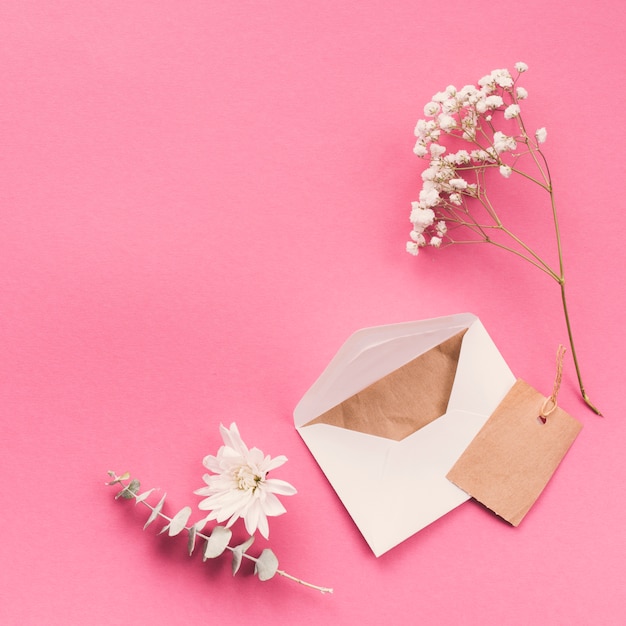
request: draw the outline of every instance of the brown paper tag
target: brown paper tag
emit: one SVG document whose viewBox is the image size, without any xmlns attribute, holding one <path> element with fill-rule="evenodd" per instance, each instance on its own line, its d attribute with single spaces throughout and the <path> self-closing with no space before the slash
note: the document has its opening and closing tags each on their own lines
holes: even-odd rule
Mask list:
<svg viewBox="0 0 626 626">
<path fill-rule="evenodd" d="M 327 424 L 399 441 L 441 416 L 446 412 L 457 369 L 463 337 L 468 330 L 465 329 L 372 384 L 304 425 Z"/>
<path fill-rule="evenodd" d="M 450 481 L 514 526 L 518 525 L 537 499 L 582 428 L 582 424 L 558 407 L 549 415 L 544 424 L 538 419 L 545 400 L 544 396 L 522 380 L 518 380 L 447 475 Z"/>
</svg>

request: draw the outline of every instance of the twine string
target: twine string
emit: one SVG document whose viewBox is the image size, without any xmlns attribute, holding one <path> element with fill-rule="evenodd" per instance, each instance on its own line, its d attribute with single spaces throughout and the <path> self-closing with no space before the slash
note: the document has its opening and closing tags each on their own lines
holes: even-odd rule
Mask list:
<svg viewBox="0 0 626 626">
<path fill-rule="evenodd" d="M 566 351 L 563 345 L 558 346 L 556 358 L 556 374 L 552 392 L 550 396 L 546 398 L 542 406 L 539 417 L 544 424 L 548 418 L 557 408 L 557 398 L 561 385 L 563 370 L 563 359 Z"/>
</svg>

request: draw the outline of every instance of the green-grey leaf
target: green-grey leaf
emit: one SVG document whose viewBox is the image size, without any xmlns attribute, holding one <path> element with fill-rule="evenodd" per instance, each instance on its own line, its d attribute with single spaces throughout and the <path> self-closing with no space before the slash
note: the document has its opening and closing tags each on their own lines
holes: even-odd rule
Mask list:
<svg viewBox="0 0 626 626">
<path fill-rule="evenodd" d="M 136 504 L 143 501 L 151 495 L 151 494 L 154 490 L 154 488 L 151 489 L 137 496 L 135 502 Z"/>
<path fill-rule="evenodd" d="M 177 513 L 172 519 L 170 524 L 168 533 L 170 537 L 179 534 L 185 527 L 191 515 L 192 511 L 191 507 L 186 506 Z"/>
<path fill-rule="evenodd" d="M 153 509 L 146 523 L 143 528 L 145 529 L 156 519 L 160 512 L 162 508 L 166 497 L 165 493 L 159 502 Z"/>
<path fill-rule="evenodd" d="M 242 551 L 239 546 L 234 548 L 232 554 L 232 573 L 234 577 L 239 570 L 242 562 L 243 556 L 243 549 Z"/>
<path fill-rule="evenodd" d="M 272 550 L 267 548 L 263 550 L 255 565 L 255 572 L 261 581 L 265 581 L 271 579 L 276 574 L 278 567 L 278 560 Z"/>
<path fill-rule="evenodd" d="M 190 557 L 192 555 L 195 548 L 195 541 L 197 532 L 196 525 L 192 525 L 188 530 L 189 535 L 188 542 L 188 551 Z"/>
<path fill-rule="evenodd" d="M 207 539 L 203 555 L 203 561 L 209 558 L 215 558 L 221 555 L 227 547 L 233 532 L 228 528 L 220 526 L 216 526 L 213 530 L 209 538 Z"/>
<path fill-rule="evenodd" d="M 125 499 L 130 499 L 134 498 L 140 487 L 140 483 L 137 479 L 133 479 L 118 495 Z"/>
<path fill-rule="evenodd" d="M 250 536 L 245 542 L 233 548 L 233 552 L 232 569 L 233 576 L 239 571 L 242 561 L 243 555 L 254 542 L 254 536 Z"/>
</svg>

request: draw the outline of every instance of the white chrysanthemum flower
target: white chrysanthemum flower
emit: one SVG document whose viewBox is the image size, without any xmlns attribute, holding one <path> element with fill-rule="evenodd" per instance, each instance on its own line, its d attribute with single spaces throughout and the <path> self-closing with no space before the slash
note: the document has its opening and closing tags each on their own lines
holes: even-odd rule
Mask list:
<svg viewBox="0 0 626 626">
<path fill-rule="evenodd" d="M 510 177 L 512 172 L 512 168 L 510 166 L 506 165 L 501 165 L 499 169 L 500 173 L 503 177 L 508 178 Z"/>
<path fill-rule="evenodd" d="M 546 141 L 547 135 L 547 131 L 545 127 L 543 127 L 538 129 L 535 133 L 535 137 L 536 137 L 538 143 L 543 143 Z"/>
<path fill-rule="evenodd" d="M 195 490 L 195 494 L 207 497 L 199 503 L 199 509 L 212 511 L 207 520 L 215 520 L 219 523 L 228 520 L 226 526 L 230 527 L 238 518 L 243 518 L 247 532 L 252 536 L 257 528 L 263 537 L 268 538 L 269 533 L 268 516 L 277 516 L 283 514 L 286 510 L 275 495 L 292 495 L 296 493 L 296 489 L 286 481 L 266 477 L 269 472 L 284 464 L 288 460 L 284 455 L 272 459 L 269 455 L 265 456 L 257 447 L 249 449 L 242 440 L 236 425 L 232 423 L 229 429 L 220 424 L 220 430 L 224 443 L 215 456 L 209 455 L 204 458 L 203 465 L 214 474 L 204 474 L 203 479 L 208 486 Z"/>
<path fill-rule="evenodd" d="M 522 62 L 517 62 L 515 65 L 515 69 L 520 73 L 526 72 L 528 70 L 528 66 L 526 63 Z"/>
<path fill-rule="evenodd" d="M 512 119 L 518 116 L 520 116 L 519 115 L 521 111 L 519 105 L 515 104 L 511 104 L 505 109 L 504 114 L 505 119 Z"/>
</svg>

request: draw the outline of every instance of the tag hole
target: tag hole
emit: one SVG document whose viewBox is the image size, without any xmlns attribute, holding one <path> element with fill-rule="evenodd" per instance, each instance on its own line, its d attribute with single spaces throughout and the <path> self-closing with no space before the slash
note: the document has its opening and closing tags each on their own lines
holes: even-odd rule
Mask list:
<svg viewBox="0 0 626 626">
<path fill-rule="evenodd" d="M 541 425 L 545 425 L 547 420 L 546 419 L 544 416 L 541 415 L 537 417 L 537 422 Z"/>
</svg>

